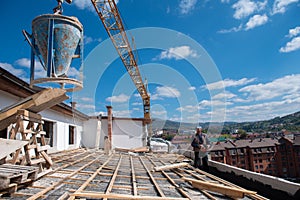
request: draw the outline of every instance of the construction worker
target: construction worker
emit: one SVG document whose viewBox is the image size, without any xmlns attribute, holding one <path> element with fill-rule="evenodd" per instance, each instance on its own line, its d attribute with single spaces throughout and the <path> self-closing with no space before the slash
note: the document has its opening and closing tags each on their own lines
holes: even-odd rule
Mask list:
<svg viewBox="0 0 300 200">
<path fill-rule="evenodd" d="M 209 170 L 208 161 L 208 149 L 210 145 L 210 143 L 207 135 L 203 133 L 202 132 L 202 128 L 201 126 L 197 126 L 196 129 L 196 133 L 191 144 L 192 148 L 193 147 L 195 159 L 194 157 L 194 166 L 195 168 L 199 168 L 205 171 L 207 171 Z M 200 157 L 202 162 L 200 163 Z"/>
</svg>

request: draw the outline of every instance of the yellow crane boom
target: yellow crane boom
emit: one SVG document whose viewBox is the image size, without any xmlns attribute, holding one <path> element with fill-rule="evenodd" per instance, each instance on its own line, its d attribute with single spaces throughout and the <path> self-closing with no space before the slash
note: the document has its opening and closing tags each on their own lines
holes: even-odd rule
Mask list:
<svg viewBox="0 0 300 200">
<path fill-rule="evenodd" d="M 147 124 L 151 124 L 150 109 L 150 97 L 144 84 L 141 76 L 139 70 L 135 54 L 131 46 L 124 28 L 118 9 L 114 0 L 91 0 L 92 3 L 109 36 L 120 57 L 139 93 L 143 101 L 144 115 Z M 148 133 L 151 137 L 151 131 L 148 126 Z"/>
</svg>

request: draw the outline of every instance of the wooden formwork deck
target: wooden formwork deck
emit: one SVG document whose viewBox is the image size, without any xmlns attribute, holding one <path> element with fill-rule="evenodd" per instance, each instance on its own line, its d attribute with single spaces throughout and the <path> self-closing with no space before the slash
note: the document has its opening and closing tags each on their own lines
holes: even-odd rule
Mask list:
<svg viewBox="0 0 300 200">
<path fill-rule="evenodd" d="M 216 177 L 193 167 L 189 165 L 178 168 L 173 168 L 157 171 L 153 170 L 157 167 L 169 165 L 173 164 L 184 159 L 181 155 L 173 154 L 152 154 L 134 155 L 126 153 L 116 153 L 106 156 L 102 150 L 94 150 L 76 149 L 76 150 L 60 152 L 55 154 L 50 154 L 53 161 L 53 170 L 36 181 L 30 186 L 23 188 L 19 188 L 16 192 L 2 197 L 12 199 L 149 199 L 153 200 L 160 199 L 170 200 L 189 199 L 230 199 L 231 193 L 225 196 L 222 192 L 217 192 L 204 189 L 198 189 L 190 180 L 195 180 L 216 185 L 221 185 L 225 187 L 243 191 L 244 189 Z M 241 199 L 267 199 L 256 194 L 249 194 Z"/>
</svg>

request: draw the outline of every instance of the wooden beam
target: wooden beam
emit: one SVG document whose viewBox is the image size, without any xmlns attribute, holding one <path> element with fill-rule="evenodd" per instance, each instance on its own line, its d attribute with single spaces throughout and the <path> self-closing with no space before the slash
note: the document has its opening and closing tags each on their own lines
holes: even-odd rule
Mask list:
<svg viewBox="0 0 300 200">
<path fill-rule="evenodd" d="M 189 199 L 191 199 L 189 195 L 181 188 L 180 187 L 167 173 L 162 170 L 161 173 L 170 181 L 173 186 L 175 186 L 176 189 L 185 197 Z M 156 165 L 152 159 L 148 157 L 147 157 L 154 166 L 156 166 Z"/>
<path fill-rule="evenodd" d="M 53 190 L 60 185 L 69 178 L 73 176 L 85 168 L 98 160 L 98 158 L 93 160 L 92 160 L 81 167 L 72 173 L 67 176 L 64 177 L 59 181 L 55 183 L 54 183 L 50 186 L 39 192 L 27 199 L 28 200 L 34 200 L 39 198 L 48 192 L 52 190 Z M 100 155 L 99 157 L 101 157 Z"/>
<path fill-rule="evenodd" d="M 184 176 L 183 180 L 186 181 L 191 182 L 193 187 L 199 189 L 203 189 L 215 192 L 234 198 L 243 198 L 246 194 L 250 195 L 256 194 L 256 192 L 248 190 L 241 189 L 230 187 L 224 185 L 206 182 L 207 181 L 202 181 L 194 179 L 186 178 Z"/>
<path fill-rule="evenodd" d="M 117 176 L 119 168 L 121 163 L 122 158 L 122 154 L 119 159 L 119 161 L 116 167 L 113 175 L 110 181 L 105 193 L 108 194 L 112 191 L 113 185 Z M 106 200 L 106 198 L 103 199 Z"/>
<path fill-rule="evenodd" d="M 139 157 L 140 160 L 142 164 L 146 170 L 150 178 L 156 189 L 161 197 L 165 197 L 164 193 L 163 192 L 160 188 L 155 179 L 152 175 L 148 168 L 147 167 L 142 159 L 142 157 Z"/>
<path fill-rule="evenodd" d="M 22 100 L 5 108 L 3 108 L 0 112 L 0 130 L 4 129 L 5 128 L 16 121 L 16 118 L 14 117 L 20 109 L 25 109 L 30 111 L 37 112 L 36 113 L 51 107 L 69 98 L 66 94 L 66 90 L 57 88 L 47 88 L 43 90 Z"/>
<path fill-rule="evenodd" d="M 97 192 L 88 191 L 84 192 L 76 192 L 69 195 L 75 198 L 76 197 L 96 198 L 98 198 L 116 199 L 135 200 L 189 200 L 186 198 L 166 197 L 148 196 L 136 196 L 121 194 L 114 194 L 112 193 L 108 194 Z"/>
<path fill-rule="evenodd" d="M 174 164 L 162 166 L 160 166 L 154 167 L 155 172 L 156 171 L 162 171 L 172 169 L 186 167 L 190 164 L 187 163 L 178 163 Z"/>
<path fill-rule="evenodd" d="M 107 161 L 100 166 L 94 173 L 92 176 L 90 176 L 88 180 L 87 179 L 85 183 L 81 185 L 82 186 L 78 188 L 75 193 L 81 193 L 87 186 L 99 173 L 103 168 L 111 159 L 113 157 L 113 153 L 107 160 Z M 75 196 L 70 195 L 72 196 L 68 199 L 70 200 L 74 200 L 75 198 Z"/>
<path fill-rule="evenodd" d="M 137 189 L 136 178 L 135 173 L 133 160 L 131 155 L 130 157 L 131 171 L 132 184 L 133 190 L 133 195 L 136 196 L 137 196 Z"/>
<path fill-rule="evenodd" d="M 216 198 L 209 193 L 205 190 L 201 190 L 202 193 L 212 200 L 217 200 L 217 198 Z M 182 178 L 185 177 L 185 176 L 181 174 L 178 170 L 179 169 L 172 169 L 172 171 L 180 177 Z M 162 163 L 165 164 L 162 160 L 158 160 Z"/>
<path fill-rule="evenodd" d="M 191 166 L 189 166 L 189 167 L 197 172 L 202 174 L 221 183 L 223 183 L 225 185 L 241 189 L 245 189 L 241 187 L 232 183 L 222 179 L 218 177 L 203 171 L 196 168 L 194 168 Z M 249 196 L 254 199 L 259 200 L 269 200 L 269 199 L 257 194 L 250 194 Z"/>
</svg>

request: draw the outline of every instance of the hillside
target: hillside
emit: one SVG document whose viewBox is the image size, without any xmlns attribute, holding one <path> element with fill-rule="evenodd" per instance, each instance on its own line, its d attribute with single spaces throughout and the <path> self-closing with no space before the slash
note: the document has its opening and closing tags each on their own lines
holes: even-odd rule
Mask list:
<svg viewBox="0 0 300 200">
<path fill-rule="evenodd" d="M 251 122 L 243 122 L 239 123 L 235 122 L 224 122 L 223 133 L 229 133 L 237 129 L 242 129 L 248 132 L 256 132 L 260 133 L 265 132 L 276 132 L 281 131 L 285 129 L 292 132 L 300 132 L 300 111 L 295 113 L 281 117 L 276 117 L 272 119 L 268 120 Z M 154 119 L 152 124 L 153 130 L 167 129 L 168 130 L 178 130 L 179 128 L 182 130 L 191 130 L 196 128 L 197 124 L 193 123 L 181 123 L 168 120 Z M 208 123 L 202 123 L 200 124 L 205 130 L 210 124 Z M 217 126 L 221 124 L 216 123 L 211 126 Z"/>
</svg>

